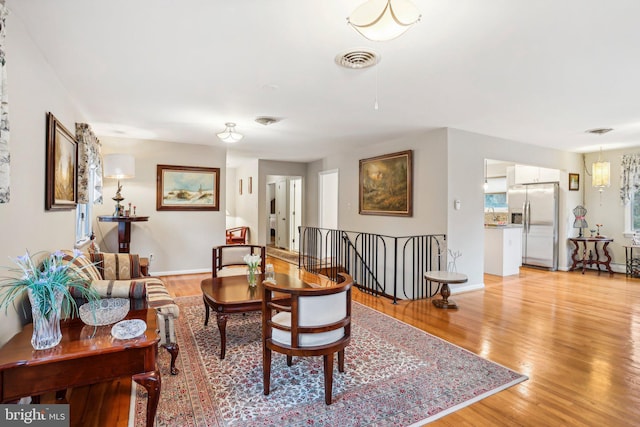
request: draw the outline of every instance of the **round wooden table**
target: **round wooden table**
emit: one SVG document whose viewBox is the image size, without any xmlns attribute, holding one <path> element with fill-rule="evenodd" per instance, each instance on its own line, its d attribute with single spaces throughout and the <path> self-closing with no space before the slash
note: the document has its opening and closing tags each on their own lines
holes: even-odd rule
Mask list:
<svg viewBox="0 0 640 427">
<path fill-rule="evenodd" d="M 438 308 L 449 309 L 456 309 L 458 308 L 456 303 L 448 299 L 451 293 L 450 291 L 449 284 L 465 283 L 468 279 L 465 274 L 443 271 L 426 271 L 423 276 L 428 280 L 442 284 L 441 291 L 442 300 L 432 300 L 433 305 Z"/>
</svg>

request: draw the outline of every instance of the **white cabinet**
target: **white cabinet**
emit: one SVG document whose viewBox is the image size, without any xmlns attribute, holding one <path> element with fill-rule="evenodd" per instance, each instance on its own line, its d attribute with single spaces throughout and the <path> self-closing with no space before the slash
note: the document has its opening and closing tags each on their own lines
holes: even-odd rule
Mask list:
<svg viewBox="0 0 640 427">
<path fill-rule="evenodd" d="M 485 228 L 484 263 L 484 273 L 502 276 L 517 275 L 522 262 L 522 227 L 497 227 L 495 228 Z"/>
<path fill-rule="evenodd" d="M 525 165 L 515 165 L 514 172 L 514 178 L 515 184 L 522 184 L 544 182 L 560 182 L 560 171 L 556 169 L 545 168 Z"/>
</svg>

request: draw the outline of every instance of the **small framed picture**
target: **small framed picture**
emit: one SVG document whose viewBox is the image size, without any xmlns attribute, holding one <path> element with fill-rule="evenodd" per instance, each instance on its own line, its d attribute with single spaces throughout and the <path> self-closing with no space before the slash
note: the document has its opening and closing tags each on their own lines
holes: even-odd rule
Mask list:
<svg viewBox="0 0 640 427">
<path fill-rule="evenodd" d="M 569 186 L 569 190 L 572 191 L 578 191 L 579 189 L 579 174 L 575 173 L 569 173 L 569 182 L 568 180 Z"/>
</svg>

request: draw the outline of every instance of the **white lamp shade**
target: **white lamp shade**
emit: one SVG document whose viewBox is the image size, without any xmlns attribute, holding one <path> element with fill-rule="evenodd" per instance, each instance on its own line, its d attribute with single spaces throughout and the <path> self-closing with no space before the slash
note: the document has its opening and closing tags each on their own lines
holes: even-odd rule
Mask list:
<svg viewBox="0 0 640 427">
<path fill-rule="evenodd" d="M 605 162 L 599 161 L 592 164 L 592 186 L 602 188 L 610 186 L 610 162 Z"/>
<path fill-rule="evenodd" d="M 128 154 L 109 154 L 104 156 L 104 177 L 109 178 L 120 179 L 131 178 L 135 177 L 135 161 L 133 156 Z"/>
<path fill-rule="evenodd" d="M 408 0 L 369 0 L 357 8 L 348 19 L 349 24 L 362 35 L 366 38 L 373 41 L 385 41 L 393 39 L 401 35 L 405 32 L 414 24 L 419 21 L 421 16 L 417 7 Z"/>
</svg>

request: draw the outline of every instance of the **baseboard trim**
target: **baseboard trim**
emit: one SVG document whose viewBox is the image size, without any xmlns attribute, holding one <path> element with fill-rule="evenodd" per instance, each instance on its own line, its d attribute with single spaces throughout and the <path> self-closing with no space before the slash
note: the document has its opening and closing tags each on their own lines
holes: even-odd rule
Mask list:
<svg viewBox="0 0 640 427">
<path fill-rule="evenodd" d="M 175 275 L 192 274 L 211 273 L 212 271 L 210 267 L 206 269 L 198 269 L 186 270 L 164 271 L 155 271 L 151 269 L 149 273 L 152 276 L 166 276 Z"/>
</svg>

